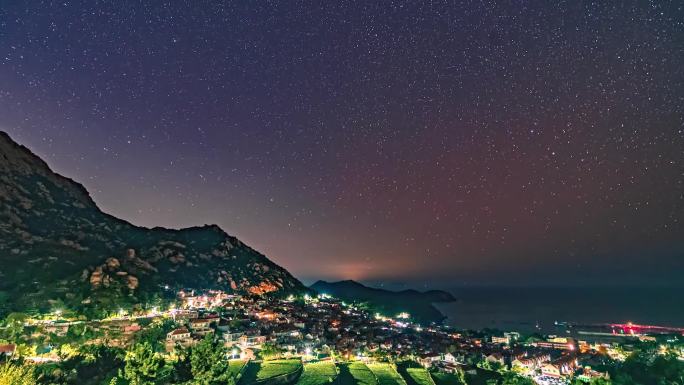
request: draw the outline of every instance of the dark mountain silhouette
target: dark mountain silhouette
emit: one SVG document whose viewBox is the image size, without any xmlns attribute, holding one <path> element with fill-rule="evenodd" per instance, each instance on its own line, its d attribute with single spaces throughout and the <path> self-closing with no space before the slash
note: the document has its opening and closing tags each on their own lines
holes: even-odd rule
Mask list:
<svg viewBox="0 0 684 385">
<path fill-rule="evenodd" d="M 414 290 L 392 291 L 368 287 L 358 282 L 350 280 L 335 282 L 318 281 L 309 287 L 320 294 L 328 294 L 346 301 L 366 302 L 371 310 L 379 312 L 387 316 L 394 316 L 402 312 L 410 313 L 411 318 L 421 323 L 441 322 L 446 317 L 432 304 L 442 302 L 451 302 L 456 300 L 450 293 L 437 290 L 422 292 Z"/>
</svg>

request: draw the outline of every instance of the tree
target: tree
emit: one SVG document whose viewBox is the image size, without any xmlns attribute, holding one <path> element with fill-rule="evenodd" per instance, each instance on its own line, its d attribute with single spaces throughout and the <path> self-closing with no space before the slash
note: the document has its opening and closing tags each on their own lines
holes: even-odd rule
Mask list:
<svg viewBox="0 0 684 385">
<path fill-rule="evenodd" d="M 0 365 L 0 385 L 35 385 L 37 384 L 34 373 L 34 369 L 31 367 L 26 365 L 20 366 L 12 364 L 7 364 L 5 365 Z"/>
<path fill-rule="evenodd" d="M 481 368 L 486 370 L 497 371 L 501 370 L 503 368 L 503 364 L 502 364 L 498 361 L 490 361 L 486 359 L 483 359 L 483 360 L 479 362 L 477 366 Z"/>
<path fill-rule="evenodd" d="M 144 343 L 135 345 L 126 353 L 125 360 L 125 364 L 123 378 L 127 380 L 130 385 L 153 385 L 161 383 L 169 373 L 165 369 L 165 363 L 164 359 L 157 355 L 149 343 L 145 342 Z"/>
<path fill-rule="evenodd" d="M 601 377 L 595 377 L 597 378 L 592 378 L 589 383 L 591 385 L 611 385 L 611 381 L 608 379 Z"/>
<path fill-rule="evenodd" d="M 88 344 L 78 347 L 77 354 L 67 354 L 68 357 L 55 365 L 53 370 L 46 371 L 43 375 L 38 374 L 38 378 L 41 383 L 78 384 L 102 384 L 106 379 L 110 377 L 111 373 L 124 366 L 124 361 L 125 351 L 117 348 L 113 348 L 101 345 Z M 47 366 L 38 366 L 37 372 L 42 367 Z"/>
<path fill-rule="evenodd" d="M 462 369 L 458 369 L 455 373 L 456 377 L 460 384 L 467 385 L 465 373 Z"/>
<path fill-rule="evenodd" d="M 677 357 L 673 355 L 658 356 L 654 357 L 654 353 L 650 351 L 636 351 L 628 357 L 620 367 L 611 368 L 610 374 L 611 378 L 611 383 L 614 385 L 655 384 L 660 385 L 679 385 L 684 383 L 684 362 L 679 361 Z"/>
<path fill-rule="evenodd" d="M 134 340 L 139 343 L 144 343 L 146 342 L 150 344 L 156 352 L 160 352 L 164 351 L 165 347 L 163 342 L 166 335 L 173 327 L 173 322 L 169 320 L 166 320 L 161 322 L 157 322 L 137 333 Z"/>
<path fill-rule="evenodd" d="M 190 358 L 191 370 L 194 380 L 193 384 L 202 385 L 219 385 L 234 384 L 235 380 L 230 373 L 226 359 L 227 355 L 225 348 L 220 344 L 214 342 L 211 334 L 209 334 L 198 344 L 192 348 Z"/>
<path fill-rule="evenodd" d="M 615 377 L 612 382 L 612 384 L 617 385 L 631 385 L 638 384 L 630 375 L 622 373 L 618 373 Z"/>
<path fill-rule="evenodd" d="M 7 312 L 11 309 L 10 302 L 10 295 L 5 291 L 0 291 L 0 319 Z"/>
<path fill-rule="evenodd" d="M 529 378 L 521 376 L 513 372 L 509 372 L 503 373 L 501 385 L 534 385 L 534 382 Z"/>
<path fill-rule="evenodd" d="M 668 354 L 664 356 L 659 356 L 654 359 L 649 369 L 653 374 L 654 377 L 658 377 L 659 385 L 684 384 L 684 363 L 678 359 L 678 357 L 673 354 Z"/>
<path fill-rule="evenodd" d="M 24 325 L 28 318 L 26 314 L 22 313 L 18 313 L 14 312 L 16 313 L 11 313 L 6 317 L 5 321 L 7 338 L 14 342 L 19 342 L 22 337 L 24 337 Z"/>
<path fill-rule="evenodd" d="M 262 358 L 266 360 L 279 357 L 283 352 L 283 349 L 273 344 L 267 343 L 266 343 L 262 345 L 262 348 L 260 352 Z"/>
</svg>

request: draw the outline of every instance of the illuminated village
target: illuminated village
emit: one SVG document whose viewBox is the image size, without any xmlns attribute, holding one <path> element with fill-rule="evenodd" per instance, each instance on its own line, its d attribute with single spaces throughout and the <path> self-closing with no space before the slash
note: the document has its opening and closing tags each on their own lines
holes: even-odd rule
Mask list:
<svg viewBox="0 0 684 385">
<path fill-rule="evenodd" d="M 436 384 L 445 378 L 460 378 L 463 382 L 488 384 L 507 375 L 530 379 L 538 384 L 562 384 L 578 381 L 586 383 L 611 380 L 606 367 L 623 362 L 639 344 L 652 344 L 657 347 L 656 355 L 674 355 L 684 360 L 682 330 L 640 326 L 629 324 L 611 326 L 612 332 L 583 331 L 584 338 L 547 335 L 523 335 L 517 332 L 481 331 L 460 331 L 440 325 L 419 325 L 412 322 L 410 313 L 402 313 L 392 316 L 374 314 L 326 295 L 278 298 L 233 295 L 214 290 L 203 291 L 182 290 L 177 293 L 177 301 L 165 310 L 156 308 L 135 312 L 122 310 L 108 318 L 97 321 L 87 321 L 69 318 L 62 309 L 41 318 L 27 318 L 22 321 L 21 332 L 28 337 L 17 343 L 0 344 L 0 354 L 8 361 L 19 359 L 39 365 L 58 364 L 77 354 L 76 344 L 102 345 L 118 349 L 129 349 L 151 330 L 156 330 L 157 342 L 161 347 L 160 356 L 170 361 L 208 338 L 219 343 L 225 353 L 224 360 L 237 370 L 237 381 L 255 362 L 262 368 L 269 363 L 295 365 L 305 372 L 308 365 L 330 365 L 339 376 L 341 364 L 368 368 L 372 372 L 386 370 L 398 373 L 394 382 L 399 385 L 415 382 L 412 377 L 421 373 Z M 3 331 L 18 327 L 8 319 Z M 293 377 L 287 383 L 296 384 L 298 380 Z M 380 385 L 385 384 L 375 375 Z"/>
</svg>

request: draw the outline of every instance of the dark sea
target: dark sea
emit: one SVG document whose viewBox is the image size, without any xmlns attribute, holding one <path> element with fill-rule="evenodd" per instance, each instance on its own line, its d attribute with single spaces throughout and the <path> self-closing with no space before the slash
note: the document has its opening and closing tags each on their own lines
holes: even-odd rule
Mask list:
<svg viewBox="0 0 684 385">
<path fill-rule="evenodd" d="M 558 332 L 561 328 L 557 324 L 569 323 L 578 324 L 623 323 L 629 322 L 662 326 L 684 327 L 684 290 L 679 288 L 534 288 L 476 287 L 478 288 L 459 288 L 447 290 L 456 295 L 457 302 L 436 305 L 447 317 L 446 324 L 462 329 L 473 329 L 494 328 L 506 331 L 520 331 L 525 332 L 540 331 L 548 333 Z"/>
</svg>

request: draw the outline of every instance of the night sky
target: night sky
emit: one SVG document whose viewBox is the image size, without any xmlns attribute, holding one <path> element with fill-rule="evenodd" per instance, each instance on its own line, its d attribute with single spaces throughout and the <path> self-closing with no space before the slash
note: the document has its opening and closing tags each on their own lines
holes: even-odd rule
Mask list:
<svg viewBox="0 0 684 385">
<path fill-rule="evenodd" d="M 565 1 L 457 2 L 285 1 L 219 2 L 191 1 L 1 1 L 0 6 L 0 128 L 44 158 L 57 171 L 86 185 L 101 209 L 139 225 L 178 227 L 216 223 L 303 279 L 352 279 L 448 286 L 498 284 L 678 284 L 684 274 L 684 14 L 682 2 Z"/>
</svg>

